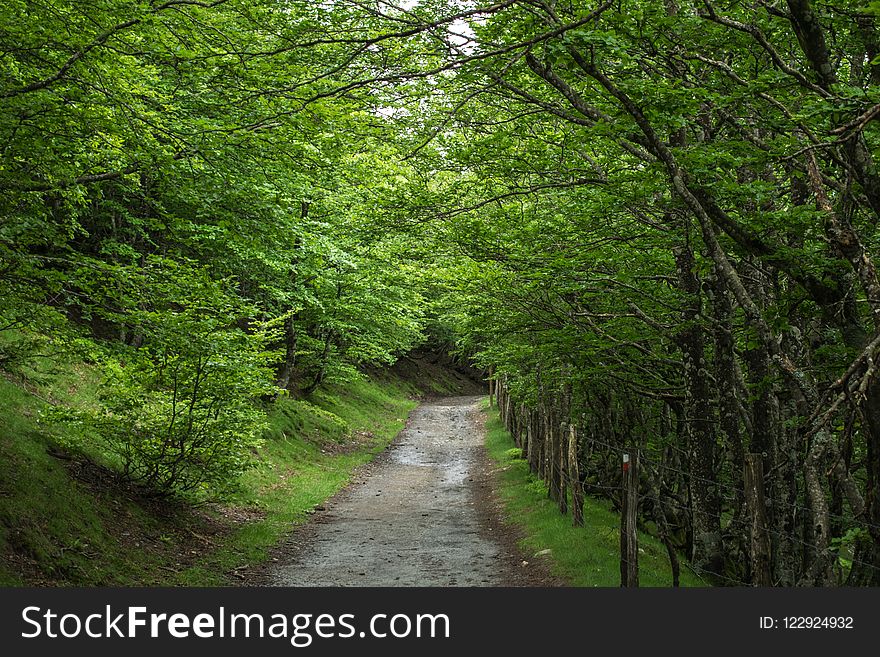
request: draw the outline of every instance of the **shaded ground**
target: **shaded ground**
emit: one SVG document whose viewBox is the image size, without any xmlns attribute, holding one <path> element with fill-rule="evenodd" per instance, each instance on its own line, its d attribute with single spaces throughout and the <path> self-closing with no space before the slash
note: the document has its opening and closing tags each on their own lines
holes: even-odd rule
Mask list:
<svg viewBox="0 0 880 657">
<path fill-rule="evenodd" d="M 516 546 L 516 531 L 501 521 L 492 486 L 492 471 L 482 443 L 482 416 L 476 406 L 479 397 L 446 397 L 424 403 L 411 414 L 407 427 L 381 457 L 359 472 L 357 482 L 331 500 L 309 524 L 297 530 L 277 555 L 278 562 L 256 577 L 261 583 L 286 586 L 535 586 L 558 585 L 541 561 L 522 555 Z"/>
<path fill-rule="evenodd" d="M 113 544 L 89 542 L 103 537 L 99 534 L 66 537 L 67 543 L 54 547 L 55 552 L 39 561 L 30 545 L 20 545 L 19 535 L 30 525 L 29 530 L 44 532 L 38 519 L 29 519 L 7 530 L 8 549 L 0 557 L 0 564 L 22 580 L 15 585 L 57 587 L 75 584 L 81 586 L 165 586 L 170 578 L 199 563 L 199 559 L 238 527 L 253 521 L 259 515 L 254 510 L 219 507 L 211 514 L 205 509 L 194 509 L 182 503 L 147 496 L 135 486 L 119 482 L 112 472 L 79 455 L 72 455 L 54 448 L 45 452 L 62 466 L 70 478 L 70 485 L 78 487 L 77 495 L 87 492 L 96 502 L 95 508 L 107 511 L 100 520 Z M 138 572 L 133 572 L 121 554 L 138 554 Z M 46 564 L 52 564 L 54 569 L 47 572 Z M 47 545 L 53 539 L 47 536 Z"/>
</svg>

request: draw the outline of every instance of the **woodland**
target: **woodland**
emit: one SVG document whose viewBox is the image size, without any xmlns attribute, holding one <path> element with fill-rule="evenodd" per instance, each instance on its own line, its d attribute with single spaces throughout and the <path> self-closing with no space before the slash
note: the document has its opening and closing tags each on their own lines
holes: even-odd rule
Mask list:
<svg viewBox="0 0 880 657">
<path fill-rule="evenodd" d="M 880 581 L 880 281 L 874 260 L 880 245 L 880 120 L 880 1 L 853 0 L 0 0 L 0 372 L 13 379 L 46 353 L 63 354 L 101 373 L 99 391 L 87 404 L 54 404 L 44 421 L 73 427 L 80 440 L 98 444 L 109 468 L 157 496 L 195 501 L 223 494 L 248 467 L 265 430 L 265 409 L 281 397 L 309 395 L 328 382 L 354 380 L 365 367 L 381 367 L 424 345 L 454 353 L 485 371 L 505 421 L 533 471 L 576 525 L 584 495 L 620 501 L 620 454 L 639 454 L 639 522 L 696 572 L 717 585 L 878 586 Z"/>
</svg>

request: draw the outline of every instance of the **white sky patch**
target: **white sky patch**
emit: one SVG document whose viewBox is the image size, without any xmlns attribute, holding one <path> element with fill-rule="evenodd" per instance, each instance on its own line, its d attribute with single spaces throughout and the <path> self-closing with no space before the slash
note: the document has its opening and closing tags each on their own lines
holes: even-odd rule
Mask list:
<svg viewBox="0 0 880 657">
<path fill-rule="evenodd" d="M 461 55 L 467 56 L 473 54 L 478 48 L 477 37 L 471 25 L 471 21 L 480 23 L 485 19 L 479 16 L 466 19 L 458 19 L 453 21 L 445 28 L 447 42 Z M 411 112 L 407 108 L 388 106 L 380 106 L 373 109 L 374 114 L 386 120 L 410 116 Z M 409 11 L 420 4 L 420 0 L 390 0 L 387 5 L 405 11 Z M 374 49 L 379 50 L 380 46 L 376 45 Z"/>
<path fill-rule="evenodd" d="M 462 19 L 458 19 L 451 23 L 447 31 L 449 35 L 450 42 L 461 50 L 464 54 L 472 54 L 475 49 L 476 36 L 469 22 Z M 420 4 L 420 0 L 396 0 L 393 4 L 400 8 L 407 11 L 412 9 Z"/>
<path fill-rule="evenodd" d="M 476 47 L 476 35 L 468 22 L 462 19 L 458 19 L 451 24 L 448 30 L 451 42 L 462 50 L 466 54 L 472 54 Z"/>
</svg>

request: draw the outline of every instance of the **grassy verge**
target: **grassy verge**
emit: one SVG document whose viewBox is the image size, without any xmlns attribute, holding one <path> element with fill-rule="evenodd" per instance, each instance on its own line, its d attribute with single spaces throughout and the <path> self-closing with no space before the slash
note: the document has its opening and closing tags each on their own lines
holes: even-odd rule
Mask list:
<svg viewBox="0 0 880 657">
<path fill-rule="evenodd" d="M 228 572 L 266 561 L 271 549 L 296 525 L 305 522 L 314 508 L 347 484 L 355 468 L 371 459 L 388 445 L 404 426 L 406 418 L 417 402 L 411 400 L 409 386 L 399 381 L 383 381 L 366 380 L 318 391 L 310 401 L 284 400 L 278 403 L 270 415 L 271 428 L 259 464 L 243 476 L 242 489 L 234 501 L 237 508 L 255 511 L 262 517 L 245 522 L 195 565 L 183 571 L 176 579 L 178 583 L 189 585 L 213 585 L 226 583 Z"/>
<path fill-rule="evenodd" d="M 526 536 L 523 540 L 525 549 L 532 554 L 549 548 L 554 572 L 575 586 L 590 587 L 617 587 L 620 582 L 619 551 L 619 515 L 612 512 L 608 502 L 587 497 L 584 506 L 584 528 L 572 527 L 570 516 L 561 516 L 555 504 L 548 499 L 546 485 L 531 474 L 495 411 L 490 411 L 486 427 L 487 431 L 486 444 L 490 457 L 499 468 L 500 491 L 507 517 L 523 529 Z M 640 533 L 639 577 L 641 586 L 671 586 L 671 571 L 665 549 L 661 543 L 651 536 Z M 704 584 L 686 568 L 682 568 L 680 586 L 700 586 Z"/>
<path fill-rule="evenodd" d="M 95 463 L 97 455 L 85 447 L 78 452 L 66 448 L 82 443 L 82 436 L 67 435 L 65 427 L 47 425 L 40 414 L 51 403 L 87 403 L 97 384 L 87 366 L 57 361 L 37 376 L 15 380 L 0 376 L 0 585 L 216 585 L 229 583 L 231 574 L 267 559 L 271 548 L 296 524 L 305 521 L 312 509 L 348 483 L 354 469 L 383 449 L 402 428 L 419 392 L 406 381 L 387 373 L 321 389 L 308 400 L 281 399 L 269 412 L 270 429 L 254 467 L 242 477 L 240 491 L 228 503 L 197 508 L 144 498 L 115 482 L 112 471 Z"/>
<path fill-rule="evenodd" d="M 0 584 L 93 584 L 149 581 L 159 570 L 162 555 L 142 547 L 142 536 L 168 537 L 178 515 L 171 509 L 163 518 L 151 512 L 149 505 L 136 502 L 112 487 L 108 476 L 103 482 L 97 474 L 101 470 L 88 471 L 82 467 L 84 462 L 72 457 L 59 448 L 57 437 L 39 420 L 39 413 L 47 404 L 35 392 L 0 377 Z"/>
</svg>

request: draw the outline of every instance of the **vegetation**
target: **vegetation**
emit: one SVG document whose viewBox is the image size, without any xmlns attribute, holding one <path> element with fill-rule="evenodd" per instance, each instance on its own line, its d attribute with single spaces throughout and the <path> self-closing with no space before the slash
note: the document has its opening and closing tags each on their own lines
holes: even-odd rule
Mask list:
<svg viewBox="0 0 880 657">
<path fill-rule="evenodd" d="M 60 447 L 74 441 L 66 424 L 52 430 L 39 420 L 41 410 L 49 404 L 39 399 L 63 394 L 86 401 L 94 394 L 94 386 L 77 382 L 79 375 L 88 380 L 88 370 L 61 368 L 62 376 L 43 377 L 43 384 L 28 391 L 6 380 L 0 380 L 0 494 L 0 580 L 1 584 L 130 585 L 224 585 L 269 558 L 269 551 L 296 525 L 304 522 L 315 507 L 347 483 L 355 467 L 385 447 L 403 426 L 418 390 L 403 379 L 388 374 L 383 381 L 365 379 L 326 389 L 309 401 L 281 400 L 269 413 L 262 446 L 253 468 L 238 479 L 238 489 L 226 502 L 193 508 L 167 501 L 153 502 L 139 491 L 114 480 L 111 472 Z"/>
<path fill-rule="evenodd" d="M 714 583 L 811 586 L 880 584 L 880 283 L 876 269 L 880 184 L 875 158 L 880 140 L 880 3 L 874 1 L 604 0 L 339 0 L 111 0 L 100 2 L 0 0 L 0 367 L 10 380 L 25 381 L 41 359 L 87 364 L 91 396 L 53 398 L 40 426 L 52 426 L 69 454 L 87 455 L 158 499 L 192 504 L 234 495 L 265 435 L 264 405 L 291 403 L 394 361 L 420 344 L 454 350 L 495 374 L 505 421 L 519 444 L 532 447 L 532 469 L 547 477 L 555 503 L 567 508 L 566 486 L 599 497 L 618 486 L 620 453 L 639 454 L 643 523 L 686 554 L 701 577 Z M 575 443 L 563 453 L 556 437 L 563 425 Z"/>
<path fill-rule="evenodd" d="M 409 412 L 416 404 L 413 385 L 400 379 L 382 383 L 366 380 L 324 390 L 310 402 L 281 401 L 269 416 L 270 426 L 260 461 L 242 477 L 240 492 L 232 500 L 235 508 L 256 510 L 261 517 L 242 524 L 193 566 L 175 575 L 174 581 L 188 585 L 217 585 L 227 583 L 229 571 L 238 572 L 268 560 L 271 549 L 290 533 L 292 527 L 305 522 L 314 509 L 348 483 L 355 468 L 371 459 L 388 445 L 403 427 Z"/>
<path fill-rule="evenodd" d="M 521 527 L 525 535 L 522 542 L 527 553 L 538 554 L 549 549 L 548 559 L 553 565 L 553 572 L 574 586 L 597 587 L 616 587 L 620 582 L 619 541 L 620 516 L 603 500 L 586 498 L 583 507 L 585 529 L 576 527 L 557 511 L 556 504 L 548 498 L 547 483 L 531 474 L 520 449 L 514 447 L 511 437 L 493 410 L 486 424 L 487 434 L 486 444 L 490 457 L 499 466 L 500 490 L 507 521 Z M 640 585 L 671 587 L 673 580 L 665 546 L 654 537 L 642 532 L 639 537 L 639 565 Z M 678 585 L 685 586 L 707 585 L 689 570 L 681 573 Z"/>
</svg>

